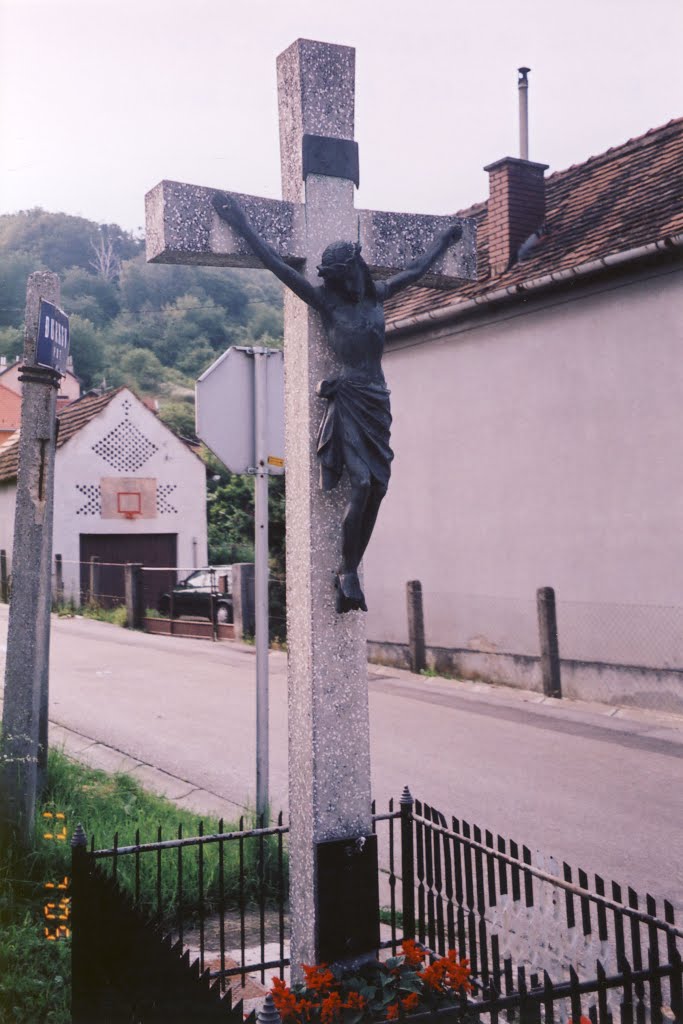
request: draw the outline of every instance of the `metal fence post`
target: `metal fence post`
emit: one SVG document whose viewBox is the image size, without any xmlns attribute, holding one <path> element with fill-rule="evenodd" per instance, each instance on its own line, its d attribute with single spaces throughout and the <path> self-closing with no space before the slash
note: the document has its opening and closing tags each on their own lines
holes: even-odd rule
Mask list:
<svg viewBox="0 0 683 1024">
<path fill-rule="evenodd" d="M 143 566 L 139 563 L 126 563 L 125 568 L 125 592 L 127 623 L 128 628 L 139 630 L 143 628 L 144 606 L 143 597 L 142 574 Z"/>
<path fill-rule="evenodd" d="M 406 785 L 400 799 L 401 821 L 401 864 L 403 935 L 404 940 L 415 938 L 415 879 L 413 833 L 413 810 L 414 802 L 409 789 Z"/>
<path fill-rule="evenodd" d="M 420 580 L 413 580 L 406 583 L 408 621 L 409 651 L 411 671 L 415 673 L 421 673 L 426 667 L 425 640 L 422 588 Z"/>
<path fill-rule="evenodd" d="M 558 634 L 557 627 L 555 593 L 553 587 L 545 587 L 537 589 L 537 603 L 542 677 L 543 683 L 543 691 L 545 695 L 558 698 L 562 698 Z"/>
<path fill-rule="evenodd" d="M 58 604 L 62 604 L 64 600 L 63 564 L 62 555 L 57 553 L 55 556 L 55 586 L 54 599 Z"/>
<path fill-rule="evenodd" d="M 98 556 L 91 556 L 89 560 L 89 577 L 87 602 L 92 604 L 96 603 L 99 590 L 99 569 L 98 564 L 99 560 Z"/>
<path fill-rule="evenodd" d="M 87 993 L 88 985 L 88 938 L 86 924 L 87 910 L 86 880 L 88 869 L 87 835 L 79 823 L 71 839 L 71 881 L 70 885 L 71 905 L 71 973 L 72 977 L 71 1016 L 72 1024 L 89 1024 L 91 1017 L 89 1010 Z"/>
<path fill-rule="evenodd" d="M 7 559 L 6 550 L 2 549 L 0 552 L 0 599 L 4 603 L 8 603 L 9 599 L 9 585 L 7 567 Z"/>
</svg>

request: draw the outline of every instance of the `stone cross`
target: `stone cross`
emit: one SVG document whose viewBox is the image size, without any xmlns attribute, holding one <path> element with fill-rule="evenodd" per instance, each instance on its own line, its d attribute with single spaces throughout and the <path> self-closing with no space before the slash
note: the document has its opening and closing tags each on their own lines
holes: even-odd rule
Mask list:
<svg viewBox="0 0 683 1024">
<path fill-rule="evenodd" d="M 287 290 L 285 294 L 285 404 L 287 496 L 287 608 L 288 630 L 291 955 L 295 976 L 300 965 L 370 952 L 376 942 L 378 916 L 372 832 L 366 638 L 363 612 L 336 613 L 334 580 L 341 546 L 341 518 L 349 495 L 345 480 L 331 493 L 319 490 L 315 439 L 324 404 L 315 394 L 316 383 L 340 370 L 327 344 L 318 314 Z M 361 241 L 363 257 L 374 274 L 388 276 L 422 253 L 454 218 L 354 210 L 354 185 L 358 183 L 358 150 L 354 140 L 354 49 L 310 40 L 297 40 L 277 59 L 283 201 L 236 195 L 256 232 L 314 284 L 320 283 L 315 270 L 325 246 L 336 240 Z M 214 190 L 164 180 L 146 196 L 147 258 L 153 262 L 239 267 L 262 266 L 245 243 L 213 210 Z M 449 250 L 423 281 L 436 285 L 475 275 L 474 225 L 464 220 L 462 241 Z M 350 869 L 357 851 L 358 870 Z"/>
</svg>

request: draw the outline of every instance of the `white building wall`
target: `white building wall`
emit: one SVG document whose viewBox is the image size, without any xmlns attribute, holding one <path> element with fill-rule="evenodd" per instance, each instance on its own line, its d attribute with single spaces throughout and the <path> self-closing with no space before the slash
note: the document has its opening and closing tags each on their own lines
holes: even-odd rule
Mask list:
<svg viewBox="0 0 683 1024">
<path fill-rule="evenodd" d="M 177 558 L 179 567 L 207 564 L 206 477 L 204 464 L 148 409 L 130 391 L 122 390 L 102 412 L 57 450 L 55 473 L 55 506 L 53 552 L 63 557 L 65 594 L 78 599 L 80 585 L 79 578 L 80 534 L 177 534 Z M 100 485 L 102 477 L 155 478 L 157 490 L 157 512 L 152 518 L 122 519 L 103 518 L 97 507 L 101 507 Z"/>
<path fill-rule="evenodd" d="M 665 640 L 663 620 L 683 609 L 683 422 L 681 272 L 623 284 L 610 284 L 512 307 L 498 316 L 432 332 L 431 341 L 409 335 L 387 350 L 384 366 L 392 396 L 394 467 L 391 484 L 365 559 L 369 638 L 382 642 L 406 643 L 405 581 L 422 580 L 427 644 L 442 647 L 467 646 L 490 652 L 536 653 L 535 592 L 539 586 L 552 585 L 565 605 L 564 649 L 560 622 L 560 653 L 569 658 L 571 618 L 587 657 L 599 660 L 646 658 L 664 667 L 683 666 L 683 630 Z M 638 616 L 622 606 L 640 607 Z M 648 611 L 648 605 L 675 611 Z"/>
<path fill-rule="evenodd" d="M 13 549 L 14 527 L 14 520 L 17 488 L 16 481 L 0 483 L 0 548 L 6 549 L 8 568 L 11 564 Z"/>
</svg>

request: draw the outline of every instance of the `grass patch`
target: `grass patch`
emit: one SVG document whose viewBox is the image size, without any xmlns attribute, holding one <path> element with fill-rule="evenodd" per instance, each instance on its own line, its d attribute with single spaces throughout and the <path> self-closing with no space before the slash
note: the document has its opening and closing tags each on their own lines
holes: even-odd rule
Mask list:
<svg viewBox="0 0 683 1024">
<path fill-rule="evenodd" d="M 123 627 L 127 625 L 127 613 L 125 605 L 120 605 L 113 608 L 105 608 L 93 601 L 82 606 L 81 613 L 83 617 L 106 622 Z"/>
<path fill-rule="evenodd" d="M 43 910 L 46 899 L 54 898 L 46 893 L 45 882 L 60 882 L 70 874 L 70 836 L 79 822 L 98 848 L 111 848 L 118 832 L 118 847 L 158 840 L 176 838 L 180 829 L 183 836 L 197 836 L 202 823 L 205 835 L 218 831 L 218 821 L 182 811 L 169 801 L 147 792 L 127 775 L 109 775 L 69 761 L 60 751 L 50 750 L 46 786 L 41 803 L 32 849 L 0 848 L 0 1021 L 15 1024 L 67 1024 L 70 1020 L 70 943 L 46 941 Z M 118 857 L 118 880 L 132 894 L 138 885 L 141 909 L 170 927 L 175 920 L 178 902 L 178 852 L 172 849 L 161 854 L 161 877 L 157 878 L 157 853 L 141 854 L 137 873 L 135 855 Z M 241 869 L 246 901 L 255 900 L 262 878 L 268 902 L 288 880 L 278 881 L 276 837 L 266 837 L 261 844 L 254 840 L 244 842 Z M 182 908 L 185 924 L 190 925 L 199 905 L 199 847 L 182 849 Z M 217 909 L 219 896 L 218 844 L 207 844 L 203 854 L 204 910 L 207 914 Z M 240 877 L 239 842 L 224 844 L 225 899 L 228 905 L 238 905 Z M 60 836 L 66 822 L 67 839 L 44 839 L 44 833 Z M 236 830 L 239 822 L 224 823 L 224 832 Z M 43 814 L 64 814 L 66 819 L 44 818 Z M 254 826 L 250 819 L 244 827 Z"/>
<path fill-rule="evenodd" d="M 111 608 L 105 608 L 94 601 L 77 606 L 72 599 L 62 602 L 52 601 L 52 612 L 61 617 L 71 618 L 79 615 L 85 618 L 108 622 L 123 627 L 127 626 L 127 613 L 125 605 L 121 605 Z"/>
<path fill-rule="evenodd" d="M 381 907 L 379 914 L 381 924 L 392 925 L 392 912 L 390 907 Z M 395 910 L 395 920 L 396 926 L 399 931 L 403 929 L 403 915 L 401 910 Z"/>
</svg>

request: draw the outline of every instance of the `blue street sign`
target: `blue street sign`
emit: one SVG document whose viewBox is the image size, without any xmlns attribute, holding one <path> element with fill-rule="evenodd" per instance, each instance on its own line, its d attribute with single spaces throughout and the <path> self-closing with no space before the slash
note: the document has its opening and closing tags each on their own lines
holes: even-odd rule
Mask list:
<svg viewBox="0 0 683 1024">
<path fill-rule="evenodd" d="M 69 350 L 69 318 L 63 311 L 53 304 L 41 299 L 39 310 L 39 321 L 36 357 L 36 364 L 52 368 L 62 374 L 66 373 Z"/>
</svg>

